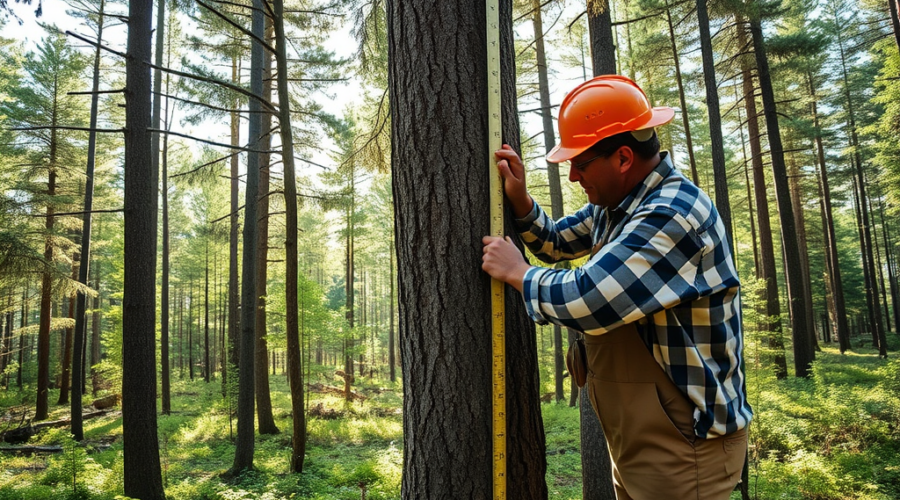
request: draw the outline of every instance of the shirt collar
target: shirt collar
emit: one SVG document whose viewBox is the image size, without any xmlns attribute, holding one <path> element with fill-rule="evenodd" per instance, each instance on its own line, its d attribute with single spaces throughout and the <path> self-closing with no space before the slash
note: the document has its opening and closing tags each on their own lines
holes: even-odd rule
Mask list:
<svg viewBox="0 0 900 500">
<path fill-rule="evenodd" d="M 611 211 L 618 217 L 624 216 L 632 213 L 641 203 L 647 194 L 660 184 L 663 179 L 669 176 L 674 167 L 673 167 L 669 153 L 666 151 L 660 152 L 660 163 L 645 177 L 643 181 L 633 188 L 633 190 Z"/>
</svg>

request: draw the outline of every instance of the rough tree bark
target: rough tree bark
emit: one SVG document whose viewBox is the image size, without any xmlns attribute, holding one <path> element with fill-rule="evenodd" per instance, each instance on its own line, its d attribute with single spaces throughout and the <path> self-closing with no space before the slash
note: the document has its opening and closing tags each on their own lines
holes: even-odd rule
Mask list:
<svg viewBox="0 0 900 500">
<path fill-rule="evenodd" d="M 249 116 L 247 166 L 243 239 L 246 243 L 243 248 L 242 265 L 240 340 L 238 372 L 239 380 L 237 411 L 237 435 L 234 461 L 229 473 L 236 475 L 253 466 L 255 428 L 254 423 L 254 363 L 256 300 L 256 249 L 257 231 L 257 203 L 258 199 L 260 134 L 262 125 L 263 59 L 263 47 L 257 40 L 253 40 L 251 49 L 250 90 L 255 97 L 249 100 Z M 253 0 L 252 33 L 261 40 L 265 33 L 263 0 Z"/>
<path fill-rule="evenodd" d="M 151 51 L 152 0 L 132 0 L 129 4 L 128 43 L 126 65 L 126 113 L 124 195 L 125 221 L 124 248 L 125 252 L 123 309 L 122 400 L 124 456 L 124 492 L 126 496 L 146 500 L 164 499 L 158 445 L 157 427 L 155 338 L 158 175 L 151 161 L 152 152 L 149 133 L 151 92 L 149 66 Z"/>
<path fill-rule="evenodd" d="M 797 233 L 793 218 L 793 209 L 790 196 L 786 169 L 775 100 L 761 26 L 759 19 L 751 18 L 750 23 L 750 31 L 755 54 L 772 161 L 772 168 L 776 194 L 776 199 L 779 209 L 786 272 L 789 292 L 789 302 L 792 320 L 792 335 L 794 346 L 794 360 L 796 376 L 801 377 L 809 376 L 810 365 L 815 356 L 810 340 L 809 330 L 812 326 L 807 323 L 802 297 L 799 293 L 802 289 L 800 272 L 790 272 L 801 268 L 798 246 L 794 244 L 797 240 Z"/>
<path fill-rule="evenodd" d="M 292 472 L 302 473 L 306 446 L 306 428 L 300 335 L 298 317 L 298 236 L 296 174 L 294 159 L 294 150 L 290 111 L 290 100 L 288 90 L 288 73 L 286 47 L 287 41 L 284 25 L 284 4 L 282 0 L 274 0 L 274 26 L 276 41 L 276 52 L 281 140 L 284 172 L 286 223 L 285 236 L 286 283 L 285 295 L 286 299 L 286 327 L 289 381 L 291 390 L 292 420 L 293 425 L 292 438 L 292 452 L 290 466 Z"/>
<path fill-rule="evenodd" d="M 485 6 L 462 1 L 390 3 L 388 8 L 389 84 L 392 109 L 392 151 L 399 271 L 400 335 L 404 378 L 404 464 L 402 498 L 489 499 L 492 493 L 490 279 L 481 269 L 482 237 L 489 232 L 487 114 Z M 507 426 L 507 498 L 526 499 L 547 497 L 545 447 L 539 405 L 535 331 L 518 293 L 506 287 L 507 381 Z M 519 149 L 510 1 L 500 5 L 504 141 Z"/>
<path fill-rule="evenodd" d="M 257 265 L 257 303 L 255 361 L 255 372 L 257 420 L 258 433 L 263 434 L 278 434 L 280 431 L 274 421 L 268 375 L 268 357 L 266 316 L 268 263 L 269 225 L 270 153 L 260 153 L 260 173 L 258 210 Z M 272 87 L 272 54 L 267 51 L 264 56 L 263 81 L 263 96 L 267 101 L 271 101 Z M 270 113 L 265 113 L 262 118 L 261 130 L 262 150 L 269 151 L 271 143 L 272 119 Z M 266 40 L 272 40 L 273 28 L 271 19 L 266 18 Z"/>
</svg>

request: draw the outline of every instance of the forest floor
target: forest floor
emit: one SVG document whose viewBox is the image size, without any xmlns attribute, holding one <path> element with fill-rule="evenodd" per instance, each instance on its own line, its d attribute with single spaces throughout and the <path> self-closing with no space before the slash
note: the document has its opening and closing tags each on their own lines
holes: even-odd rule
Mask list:
<svg viewBox="0 0 900 500">
<path fill-rule="evenodd" d="M 219 382 L 178 381 L 173 384 L 172 415 L 159 417 L 160 452 L 167 497 L 172 500 L 237 499 L 361 499 L 363 484 L 367 500 L 399 499 L 402 465 L 402 387 L 363 379 L 355 388 L 369 399 L 347 405 L 336 396 L 312 393 L 310 409 L 325 416 L 308 419 L 309 440 L 303 475 L 287 474 L 290 446 L 289 395 L 285 378 L 279 374 L 271 378 L 274 415 L 281 434 L 256 437 L 255 470 L 228 482 L 221 475 L 230 467 L 234 451 L 232 439 L 235 428 Z M 777 381 L 768 371 L 756 367 L 752 354 L 748 356 L 748 388 L 755 415 L 751 431 L 750 493 L 753 499 L 900 499 L 900 361 L 893 350 L 891 362 L 878 359 L 875 351 L 861 347 L 842 356 L 828 344 L 818 354 L 811 379 Z M 62 453 L 22 455 L 0 453 L 0 499 L 110 499 L 122 494 L 122 439 L 121 414 L 86 420 L 84 446 L 75 445 L 64 428 L 46 429 L 27 444 L 62 446 Z M 551 499 L 581 499 L 578 410 L 563 404 L 544 403 L 542 407 L 547 443 L 547 481 Z M 12 390 L 0 394 L 0 429 L 6 428 L 5 415 L 33 393 Z M 67 405 L 53 408 L 50 419 L 67 417 Z M 312 380 L 338 386 L 338 382 L 322 375 Z M 59 395 L 52 390 L 51 402 Z"/>
</svg>

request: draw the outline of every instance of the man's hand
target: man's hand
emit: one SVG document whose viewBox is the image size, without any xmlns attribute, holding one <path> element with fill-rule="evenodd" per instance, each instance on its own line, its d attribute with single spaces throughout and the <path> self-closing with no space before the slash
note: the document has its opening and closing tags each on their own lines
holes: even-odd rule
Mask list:
<svg viewBox="0 0 900 500">
<path fill-rule="evenodd" d="M 482 268 L 491 276 L 512 286 L 522 293 L 524 275 L 530 268 L 518 248 L 514 245 L 509 237 L 504 238 L 492 236 L 485 236 L 482 240 L 484 244 Z"/>
<path fill-rule="evenodd" d="M 503 144 L 502 149 L 494 153 L 498 160 L 497 167 L 504 181 L 504 190 L 506 195 L 510 202 L 514 214 L 516 218 L 522 218 L 529 214 L 533 207 L 533 202 L 527 190 L 524 165 L 518 154 L 507 144 Z"/>
</svg>

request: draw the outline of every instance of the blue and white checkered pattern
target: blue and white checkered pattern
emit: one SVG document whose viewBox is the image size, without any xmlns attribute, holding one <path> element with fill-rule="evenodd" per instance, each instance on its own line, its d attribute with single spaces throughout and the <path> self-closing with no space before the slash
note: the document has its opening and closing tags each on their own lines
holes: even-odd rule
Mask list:
<svg viewBox="0 0 900 500">
<path fill-rule="evenodd" d="M 573 215 L 553 222 L 535 202 L 532 212 L 516 224 L 527 247 L 544 263 L 586 256 L 600 241 L 608 241 L 582 267 L 572 270 L 532 267 L 524 276 L 523 292 L 526 308 L 533 319 L 541 324 L 552 322 L 595 336 L 636 321 L 643 340 L 659 365 L 696 406 L 694 430 L 699 438 L 727 435 L 747 426 L 753 414 L 746 397 L 742 363 L 742 340 L 739 283 L 722 221 L 708 196 L 674 169 L 667 153 L 662 153 L 662 162 L 612 211 L 588 204 Z"/>
</svg>

